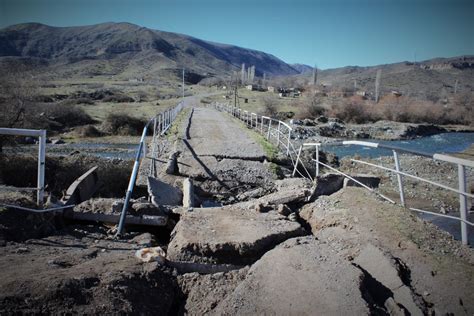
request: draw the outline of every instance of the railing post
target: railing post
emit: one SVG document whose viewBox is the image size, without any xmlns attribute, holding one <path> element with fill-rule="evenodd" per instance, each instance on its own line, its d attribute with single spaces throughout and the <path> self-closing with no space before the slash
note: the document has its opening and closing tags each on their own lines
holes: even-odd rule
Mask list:
<svg viewBox="0 0 474 316">
<path fill-rule="evenodd" d="M 461 221 L 461 236 L 462 244 L 467 245 L 468 243 L 468 230 L 467 225 L 465 221 L 467 220 L 467 198 L 464 194 L 460 194 L 459 196 L 460 200 L 460 218 L 464 221 Z M 466 193 L 466 181 L 465 166 L 460 164 L 458 164 L 458 175 L 459 187 L 459 191 Z"/>
<path fill-rule="evenodd" d="M 144 143 L 147 131 L 147 124 L 143 130 L 139 146 L 135 160 L 131 176 L 129 182 L 122 211 L 120 218 L 116 235 L 119 236 L 123 233 L 124 224 L 125 224 L 126 215 L 128 207 L 136 180 L 140 164 L 141 157 Z"/>
<path fill-rule="evenodd" d="M 402 177 L 399 173 L 397 173 L 397 178 L 400 196 L 401 205 L 404 207 L 406 206 L 404 195 L 404 190 L 403 186 Z M 395 163 L 395 168 L 397 172 L 400 172 L 400 166 L 399 159 L 397 151 L 393 150 L 393 154 Z"/>
<path fill-rule="evenodd" d="M 291 133 L 291 129 L 288 129 L 288 133 L 287 148 L 287 156 L 289 156 L 290 144 Z"/>
<path fill-rule="evenodd" d="M 261 122 L 261 133 L 263 136 L 263 128 L 264 120 L 262 115 Z"/>
<path fill-rule="evenodd" d="M 298 152 L 298 154 L 295 162 L 294 169 L 292 175 L 294 177 L 297 170 L 298 163 L 300 158 L 300 156 L 302 149 L 302 145 L 300 145 Z"/>
<path fill-rule="evenodd" d="M 277 147 L 281 147 L 279 146 L 280 144 L 280 131 L 281 121 L 278 121 L 277 137 Z"/>
<path fill-rule="evenodd" d="M 271 132 L 271 124 L 272 120 L 273 119 L 269 118 L 269 123 L 267 136 L 267 140 L 270 140 Z"/>
<path fill-rule="evenodd" d="M 315 148 L 316 152 L 315 153 L 316 166 L 315 167 L 315 178 L 319 176 L 319 145 L 316 145 Z"/>
<path fill-rule="evenodd" d="M 40 135 L 39 138 L 39 144 L 38 163 L 38 167 L 37 190 L 37 204 L 40 208 L 41 207 L 43 206 L 44 196 L 44 189 L 45 167 L 45 162 L 46 140 L 46 130 L 42 130 Z"/>
</svg>

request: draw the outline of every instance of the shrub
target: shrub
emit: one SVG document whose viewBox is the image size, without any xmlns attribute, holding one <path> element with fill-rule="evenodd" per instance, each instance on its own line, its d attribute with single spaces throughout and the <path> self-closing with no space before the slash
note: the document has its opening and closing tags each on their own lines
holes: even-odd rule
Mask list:
<svg viewBox="0 0 474 316">
<path fill-rule="evenodd" d="M 115 135 L 133 135 L 131 136 L 141 135 L 141 134 L 146 123 L 146 121 L 141 119 L 130 116 L 126 114 L 117 114 L 113 113 L 108 115 L 104 123 L 104 129 L 108 132 Z"/>
<path fill-rule="evenodd" d="M 360 124 L 374 121 L 378 118 L 372 110 L 364 101 L 360 96 L 354 96 L 350 98 L 339 103 L 334 105 L 331 112 L 331 116 L 335 116 L 345 122 L 348 122 Z"/>
<path fill-rule="evenodd" d="M 120 103 L 135 102 L 135 100 L 133 98 L 126 95 L 120 94 L 113 94 L 115 95 L 110 95 L 106 96 L 101 100 L 104 102 L 113 102 Z"/>
<path fill-rule="evenodd" d="M 40 115 L 44 117 L 47 124 L 50 129 L 61 129 L 67 127 L 71 127 L 95 123 L 95 122 L 81 107 L 59 104 L 50 105 L 39 107 L 41 111 Z"/>
<path fill-rule="evenodd" d="M 276 98 L 272 96 L 267 96 L 263 97 L 262 101 L 264 109 L 264 114 L 271 117 L 275 117 L 276 116 L 278 111 L 277 106 L 277 102 L 278 102 Z"/>
<path fill-rule="evenodd" d="M 103 135 L 103 133 L 97 129 L 94 125 L 84 125 L 86 126 L 81 126 L 76 128 L 75 131 L 76 134 L 80 137 L 99 137 Z"/>
<path fill-rule="evenodd" d="M 326 109 L 323 105 L 321 96 L 315 93 L 307 95 L 301 99 L 298 103 L 300 110 L 297 116 L 298 119 L 314 119 L 326 113 Z"/>
</svg>

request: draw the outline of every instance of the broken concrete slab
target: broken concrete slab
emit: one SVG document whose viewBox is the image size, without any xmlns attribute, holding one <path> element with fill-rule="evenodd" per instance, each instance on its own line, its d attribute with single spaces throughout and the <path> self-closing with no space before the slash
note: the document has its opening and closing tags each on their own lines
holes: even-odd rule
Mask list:
<svg viewBox="0 0 474 316">
<path fill-rule="evenodd" d="M 232 293 L 239 283 L 244 280 L 248 271 L 248 267 L 242 269 L 225 272 L 204 275 L 196 273 L 188 273 L 178 276 L 177 279 L 179 286 L 186 298 L 186 302 L 184 308 L 188 315 L 208 315 L 228 294 Z"/>
<path fill-rule="evenodd" d="M 70 185 L 65 194 L 62 200 L 65 205 L 69 205 L 78 204 L 91 198 L 96 191 L 98 187 L 98 176 L 97 171 L 98 167 L 96 165 L 78 178 Z"/>
<path fill-rule="evenodd" d="M 176 187 L 152 177 L 148 177 L 148 192 L 152 203 L 157 206 L 164 205 L 181 205 L 182 201 L 182 193 L 180 189 Z"/>
<path fill-rule="evenodd" d="M 117 214 L 119 214 L 122 210 L 123 205 L 123 201 L 113 198 L 93 198 L 95 199 L 90 199 L 83 202 L 75 206 L 73 210 L 76 212 L 89 213 Z"/>
<path fill-rule="evenodd" d="M 258 161 L 250 161 L 238 159 L 230 159 L 226 158 L 219 160 L 215 157 L 211 156 L 196 157 L 188 156 L 183 156 L 179 158 L 179 169 L 181 175 L 195 179 L 204 180 L 204 179 L 215 180 L 224 182 L 234 182 L 256 184 L 261 184 L 275 179 L 275 174 L 270 170 L 269 166 Z"/>
<path fill-rule="evenodd" d="M 343 188 L 344 176 L 339 174 L 330 173 L 319 176 L 316 180 L 316 184 L 312 198 L 323 195 L 330 195 L 338 191 Z"/>
<path fill-rule="evenodd" d="M 365 315 L 370 314 L 370 310 L 360 290 L 365 275 L 344 258 L 336 253 L 325 243 L 311 236 L 293 238 L 286 241 L 267 253 L 251 267 L 246 277 L 217 307 L 213 312 L 217 315 L 340 315 L 349 313 L 355 315 Z"/>
<path fill-rule="evenodd" d="M 172 232 L 172 238 L 168 248 L 168 261 L 214 264 L 223 264 L 244 265 L 254 262 L 270 249 L 279 243 L 289 238 L 306 234 L 299 223 L 288 221 L 285 217 L 274 212 L 260 213 L 237 206 L 227 206 L 219 208 L 195 209 L 191 212 L 182 213 L 180 220 Z"/>
<path fill-rule="evenodd" d="M 403 283 L 402 278 L 402 273 L 400 265 L 394 259 L 389 256 L 384 254 L 379 248 L 369 243 L 354 260 L 354 263 L 363 269 L 379 282 L 393 293 L 393 299 L 397 304 L 397 305 L 402 307 L 412 315 L 423 315 L 422 311 L 415 302 L 413 293 L 410 288 Z"/>
<path fill-rule="evenodd" d="M 371 188 L 378 188 L 381 180 L 380 177 L 379 177 L 372 175 L 360 174 L 356 174 L 358 175 L 351 176 L 351 177 L 365 185 Z M 344 188 L 350 186 L 360 187 L 362 186 L 358 183 L 348 178 L 344 178 L 343 187 Z"/>
</svg>

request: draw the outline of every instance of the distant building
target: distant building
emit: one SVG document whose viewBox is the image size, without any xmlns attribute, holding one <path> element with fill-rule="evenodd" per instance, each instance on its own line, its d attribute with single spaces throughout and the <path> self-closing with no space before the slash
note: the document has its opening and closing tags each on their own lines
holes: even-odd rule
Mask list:
<svg viewBox="0 0 474 316">
<path fill-rule="evenodd" d="M 260 85 L 251 84 L 246 86 L 246 89 L 250 91 L 265 91 L 265 89 Z"/>
<path fill-rule="evenodd" d="M 267 89 L 269 92 L 275 93 L 277 89 L 276 88 L 272 86 L 268 86 Z"/>
<path fill-rule="evenodd" d="M 356 95 L 366 98 L 365 97 L 369 96 L 367 95 L 369 94 L 365 91 L 356 91 Z"/>
</svg>

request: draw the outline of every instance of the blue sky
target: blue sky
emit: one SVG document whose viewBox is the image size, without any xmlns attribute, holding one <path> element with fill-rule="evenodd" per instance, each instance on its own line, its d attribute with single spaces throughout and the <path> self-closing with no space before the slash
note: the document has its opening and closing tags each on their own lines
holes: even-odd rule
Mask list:
<svg viewBox="0 0 474 316">
<path fill-rule="evenodd" d="M 38 22 L 56 26 L 88 25 L 104 22 L 128 22 L 155 29 L 181 33 L 212 41 L 232 44 L 268 52 L 289 63 L 317 64 L 321 68 L 331 68 L 349 65 L 371 65 L 409 60 L 421 60 L 437 57 L 447 57 L 474 54 L 474 0 L 281 0 L 137 0 L 133 1 L 117 0 L 0 0 L 0 27 L 26 22 Z"/>
</svg>

